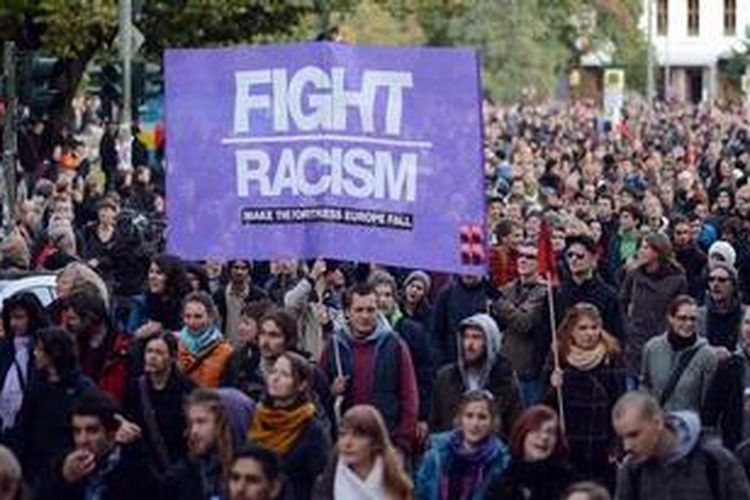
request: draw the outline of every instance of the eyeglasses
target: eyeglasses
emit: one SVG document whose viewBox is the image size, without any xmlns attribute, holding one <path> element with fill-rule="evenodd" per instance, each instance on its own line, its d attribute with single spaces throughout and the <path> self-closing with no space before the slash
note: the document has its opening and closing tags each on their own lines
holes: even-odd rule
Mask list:
<svg viewBox="0 0 750 500">
<path fill-rule="evenodd" d="M 570 260 L 576 259 L 580 260 L 585 258 L 586 256 L 585 254 L 577 252 L 571 251 L 570 251 L 566 253 L 566 258 Z"/>
<path fill-rule="evenodd" d="M 725 283 L 729 281 L 729 278 L 724 276 L 710 276 L 708 279 L 709 283 L 717 282 L 720 283 Z"/>
<path fill-rule="evenodd" d="M 682 322 L 696 322 L 697 320 L 697 316 L 685 315 L 679 315 L 675 316 L 675 319 Z"/>
<path fill-rule="evenodd" d="M 522 258 L 532 260 L 537 260 L 537 255 L 533 253 L 523 252 L 519 252 L 518 255 L 518 259 Z"/>
<path fill-rule="evenodd" d="M 725 262 L 726 260 L 724 256 L 720 253 L 716 252 L 710 254 L 710 257 L 716 260 L 721 262 Z"/>
</svg>

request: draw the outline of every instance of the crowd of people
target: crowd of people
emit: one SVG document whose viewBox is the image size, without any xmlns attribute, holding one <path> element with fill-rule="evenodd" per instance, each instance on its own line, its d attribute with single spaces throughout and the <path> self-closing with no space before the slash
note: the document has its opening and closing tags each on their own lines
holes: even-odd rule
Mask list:
<svg viewBox="0 0 750 500">
<path fill-rule="evenodd" d="M 31 122 L 20 138 L 21 195 L 15 211 L 15 230 L 0 243 L 2 272 L 14 276 L 37 272 L 55 272 L 57 297 L 48 305 L 30 291 L 14 294 L 3 302 L 0 371 L 0 498 L 140 499 L 500 499 L 745 499 L 750 498 L 750 161 L 750 141 L 744 109 L 712 105 L 628 106 L 620 123 L 604 121 L 594 105 L 584 102 L 558 107 L 484 104 L 488 253 L 487 276 L 455 275 L 328 259 L 260 261 L 190 262 L 164 252 L 165 192 L 160 154 L 148 154 L 136 138 L 130 147 L 133 165 L 123 165 L 115 128 L 102 122 L 83 100 L 72 123 L 54 134 L 42 119 Z"/>
</svg>

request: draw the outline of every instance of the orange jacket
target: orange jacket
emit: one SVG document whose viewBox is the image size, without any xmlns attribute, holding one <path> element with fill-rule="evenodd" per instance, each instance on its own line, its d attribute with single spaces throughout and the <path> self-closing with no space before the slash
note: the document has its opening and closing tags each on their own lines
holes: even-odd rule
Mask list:
<svg viewBox="0 0 750 500">
<path fill-rule="evenodd" d="M 207 348 L 204 352 L 197 356 L 193 355 L 182 342 L 179 342 L 177 360 L 179 366 L 184 374 L 194 382 L 201 387 L 213 388 L 218 387 L 222 376 L 233 350 L 231 346 L 225 341 L 220 341 Z"/>
</svg>

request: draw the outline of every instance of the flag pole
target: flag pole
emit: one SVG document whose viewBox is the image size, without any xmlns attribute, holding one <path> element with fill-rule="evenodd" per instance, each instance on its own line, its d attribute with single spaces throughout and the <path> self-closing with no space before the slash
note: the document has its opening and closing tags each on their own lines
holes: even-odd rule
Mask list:
<svg viewBox="0 0 750 500">
<path fill-rule="evenodd" d="M 547 271 L 546 275 L 549 317 L 551 332 L 551 346 L 553 355 L 554 367 L 556 372 L 561 371 L 560 364 L 555 314 L 554 297 L 552 286 L 551 273 Z M 562 386 L 557 386 L 556 391 L 560 426 L 564 434 L 565 431 L 565 419 L 563 399 Z"/>
</svg>

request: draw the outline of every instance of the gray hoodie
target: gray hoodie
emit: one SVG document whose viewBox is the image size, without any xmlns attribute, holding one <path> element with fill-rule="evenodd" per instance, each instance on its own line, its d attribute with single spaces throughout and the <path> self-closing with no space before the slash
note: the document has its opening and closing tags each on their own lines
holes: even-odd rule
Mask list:
<svg viewBox="0 0 750 500">
<path fill-rule="evenodd" d="M 459 354 L 457 363 L 465 386 L 468 390 L 480 389 L 485 387 L 491 369 L 494 364 L 502 345 L 503 335 L 494 319 L 489 314 L 483 313 L 477 313 L 461 321 L 459 328 L 460 333 L 467 327 L 473 327 L 482 331 L 485 336 L 485 344 L 486 354 L 483 366 L 479 371 L 469 370 L 465 365 L 463 347 L 463 343 L 460 335 L 456 336 L 458 344 L 457 348 Z"/>
</svg>

